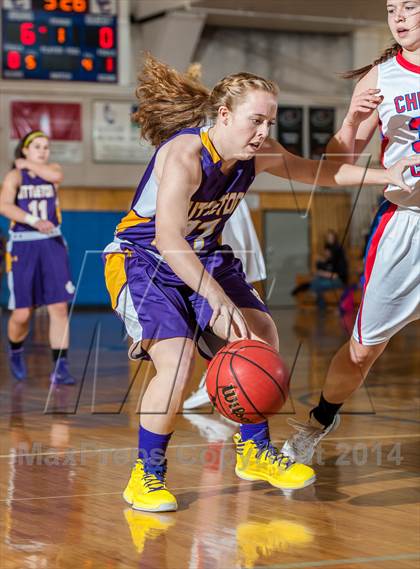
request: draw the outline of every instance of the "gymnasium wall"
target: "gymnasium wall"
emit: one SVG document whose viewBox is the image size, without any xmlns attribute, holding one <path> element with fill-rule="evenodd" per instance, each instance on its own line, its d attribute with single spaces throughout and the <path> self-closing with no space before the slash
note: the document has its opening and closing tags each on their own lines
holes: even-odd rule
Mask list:
<svg viewBox="0 0 420 569">
<path fill-rule="evenodd" d="M 0 178 L 10 169 L 10 104 L 17 100 L 80 103 L 82 112 L 82 160 L 75 164 L 63 164 L 64 182 L 60 191 L 64 217 L 63 227 L 70 249 L 73 277 L 77 280 L 86 249 L 99 250 L 111 239 L 116 222 L 129 205 L 132 194 L 145 168 L 144 164 L 95 163 L 93 152 L 93 106 L 95 101 L 106 100 L 113 102 L 135 102 L 134 91 L 141 50 L 149 49 L 158 56 L 181 69 L 186 69 L 190 61 L 201 61 L 203 69 L 203 80 L 209 87 L 224 75 L 243 69 L 278 80 L 281 90 L 280 105 L 327 106 L 336 108 L 336 127 L 340 124 L 348 106 L 352 84 L 339 78 L 337 73 L 370 60 L 388 41 L 382 32 L 365 30 L 351 34 L 292 33 L 283 31 L 259 30 L 209 26 L 199 21 L 192 21 L 190 15 L 142 25 L 125 23 L 127 31 L 125 57 L 120 57 L 121 85 L 110 85 L 32 81 L 0 81 Z M 98 293 L 96 287 L 98 282 L 102 282 L 102 266 L 98 255 L 89 254 L 78 298 L 80 304 L 101 304 L 107 302 L 105 290 Z M 352 239 L 357 241 L 361 228 L 367 225 L 377 193 L 363 191 L 354 214 L 355 226 Z M 273 192 L 273 200 L 277 192 L 291 194 L 289 183 L 265 174 L 258 177 L 253 186 L 255 192 Z M 251 207 L 258 213 L 262 198 L 255 195 L 250 201 Z M 306 192 L 311 188 L 302 184 L 294 184 L 292 190 Z M 375 157 L 379 146 L 375 141 L 369 149 Z M 194 30 L 194 34 L 187 35 L 178 32 L 183 29 Z M 176 42 L 162 41 L 174 35 L 180 39 Z M 312 250 L 321 237 L 313 237 Z M 6 228 L 7 222 L 1 218 L 1 226 Z M 4 286 L 1 299 L 4 303 Z"/>
<path fill-rule="evenodd" d="M 281 31 L 257 30 L 205 27 L 190 58 L 203 62 L 203 81 L 210 86 L 226 74 L 243 69 L 272 77 L 279 82 L 281 90 L 280 104 L 332 106 L 336 108 L 336 124 L 340 124 L 347 107 L 353 84 L 339 78 L 338 73 L 353 66 L 353 39 L 351 34 L 331 34 L 288 33 Z M 131 25 L 131 59 L 119 58 L 128 84 L 120 85 L 110 85 L 32 81 L 1 81 L 0 106 L 0 177 L 4 176 L 10 166 L 10 103 L 15 100 L 23 100 L 78 103 L 82 104 L 82 161 L 77 164 L 63 164 L 66 185 L 117 187 L 134 186 L 144 169 L 144 164 L 116 164 L 98 163 L 94 161 L 92 144 L 93 115 L 93 102 L 100 100 L 135 102 L 134 90 L 141 49 L 151 49 L 147 26 Z M 263 175 L 255 181 L 255 188 L 289 189 L 287 185 Z M 296 189 L 308 189 L 300 185 L 296 185 Z M 189 60 L 185 60 L 184 70 L 188 66 Z M 173 45 L 172 51 L 177 52 L 177 45 Z"/>
</svg>

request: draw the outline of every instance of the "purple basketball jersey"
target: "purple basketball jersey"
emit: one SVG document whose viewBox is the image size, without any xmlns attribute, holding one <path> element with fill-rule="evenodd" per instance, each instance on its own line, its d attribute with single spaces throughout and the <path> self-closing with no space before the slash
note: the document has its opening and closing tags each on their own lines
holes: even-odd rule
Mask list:
<svg viewBox="0 0 420 569">
<path fill-rule="evenodd" d="M 200 137 L 202 144 L 201 156 L 202 178 L 201 184 L 192 197 L 190 203 L 186 240 L 197 254 L 204 254 L 217 249 L 224 225 L 236 208 L 255 178 L 255 168 L 254 159 L 243 161 L 237 161 L 229 173 L 224 175 L 221 170 L 222 160 L 213 146 L 208 135 L 209 126 L 184 129 L 180 131 L 171 138 L 185 134 L 194 134 Z M 148 166 L 141 180 L 134 197 L 130 211 L 121 221 L 116 230 L 116 237 L 129 242 L 136 246 L 158 253 L 155 244 L 156 231 L 155 220 L 158 185 L 153 172 L 156 157 L 159 147 Z"/>
<path fill-rule="evenodd" d="M 56 226 L 60 225 L 61 221 L 61 216 L 58 204 L 57 192 L 54 184 L 36 175 L 33 178 L 26 169 L 21 171 L 22 181 L 16 196 L 15 203 L 21 209 L 43 220 L 47 220 L 51 222 Z M 10 229 L 13 232 L 35 231 L 32 227 L 23 223 L 12 222 Z"/>
</svg>

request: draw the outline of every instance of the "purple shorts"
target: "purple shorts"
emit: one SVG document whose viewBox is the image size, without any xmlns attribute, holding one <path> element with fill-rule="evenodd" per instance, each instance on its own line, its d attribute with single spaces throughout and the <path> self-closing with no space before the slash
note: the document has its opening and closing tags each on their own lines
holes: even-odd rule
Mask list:
<svg viewBox="0 0 420 569">
<path fill-rule="evenodd" d="M 125 243 L 113 242 L 104 250 L 106 285 L 111 298 L 113 308 L 124 322 L 128 333 L 136 343 L 144 339 L 165 339 L 177 337 L 197 338 L 209 323 L 213 312 L 207 300 L 187 286 L 177 277 L 167 264 L 146 250 L 138 250 Z M 238 308 L 252 308 L 265 312 L 269 311 L 253 287 L 247 282 L 242 267 L 241 261 L 235 258 L 230 247 L 224 246 L 218 250 L 200 258 L 203 265 L 211 274 Z"/>
<path fill-rule="evenodd" d="M 8 241 L 7 256 L 8 283 L 10 292 L 9 303 L 9 309 L 33 307 L 71 301 L 73 297 L 74 289 L 70 274 L 68 259 L 67 248 L 62 237 L 55 237 L 31 241 Z"/>
</svg>

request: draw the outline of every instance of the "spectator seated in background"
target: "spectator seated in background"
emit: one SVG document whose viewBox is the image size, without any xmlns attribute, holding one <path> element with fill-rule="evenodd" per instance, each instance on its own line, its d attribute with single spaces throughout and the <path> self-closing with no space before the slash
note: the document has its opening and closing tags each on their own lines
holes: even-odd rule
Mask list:
<svg viewBox="0 0 420 569">
<path fill-rule="evenodd" d="M 343 284 L 343 286 L 347 286 L 348 282 L 348 263 L 345 252 L 342 246 L 339 241 L 337 233 L 334 230 L 330 229 L 327 232 L 325 240 L 325 247 L 331 251 L 333 268 L 333 272 L 337 274 L 341 280 Z"/>
<path fill-rule="evenodd" d="M 328 230 L 326 237 L 323 254 L 316 262 L 316 271 L 310 280 L 300 284 L 293 289 L 292 294 L 294 296 L 304 291 L 308 290 L 312 292 L 316 295 L 317 306 L 322 309 L 326 306 L 324 295 L 325 291 L 342 289 L 346 287 L 348 280 L 348 266 L 346 257 L 343 249 L 337 239 L 337 235 L 333 230 Z"/>
</svg>

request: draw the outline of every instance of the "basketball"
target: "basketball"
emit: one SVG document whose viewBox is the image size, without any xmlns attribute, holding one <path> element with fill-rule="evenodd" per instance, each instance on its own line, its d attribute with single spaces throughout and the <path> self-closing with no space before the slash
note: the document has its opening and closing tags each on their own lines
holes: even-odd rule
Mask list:
<svg viewBox="0 0 420 569">
<path fill-rule="evenodd" d="M 256 423 L 264 421 L 267 417 L 278 412 L 282 407 L 287 399 L 289 387 L 289 373 L 279 353 L 272 347 L 261 341 L 244 339 L 233 342 L 220 349 L 210 363 L 206 377 L 207 392 L 212 403 L 223 416 L 238 423 Z"/>
</svg>

